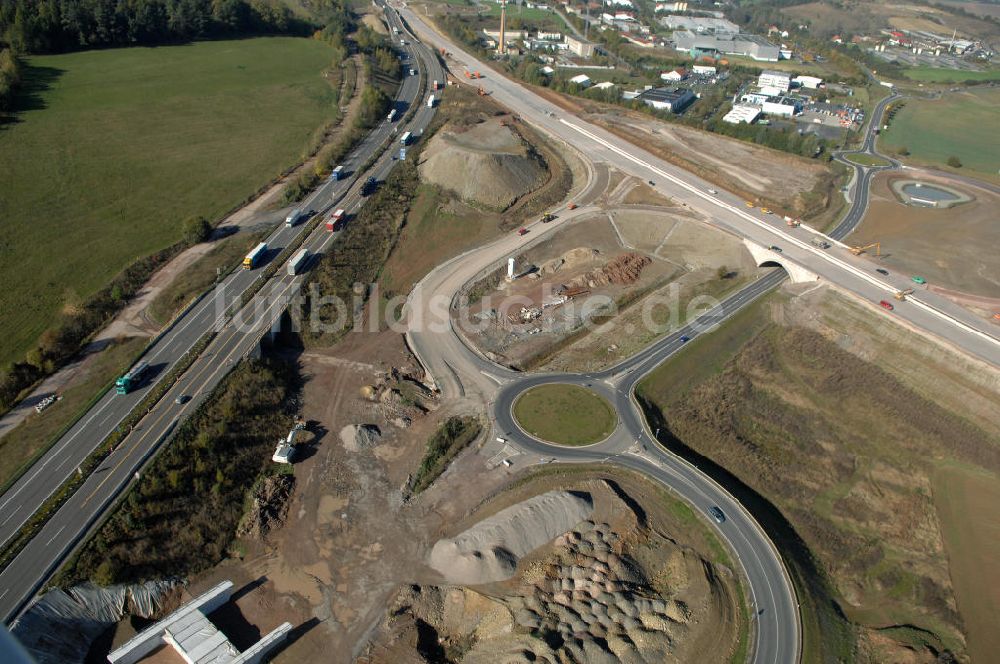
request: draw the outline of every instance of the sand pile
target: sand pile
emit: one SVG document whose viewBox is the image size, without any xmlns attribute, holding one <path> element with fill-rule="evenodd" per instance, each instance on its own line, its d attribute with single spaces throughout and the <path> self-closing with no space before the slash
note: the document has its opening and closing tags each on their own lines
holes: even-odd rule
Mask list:
<svg viewBox="0 0 1000 664">
<path fill-rule="evenodd" d="M 373 447 L 377 443 L 381 436 L 381 432 L 377 425 L 371 424 L 362 424 L 360 425 L 349 425 L 342 428 L 340 432 L 340 438 L 346 450 L 353 452 Z"/>
<path fill-rule="evenodd" d="M 478 584 L 504 580 L 513 576 L 518 560 L 523 556 L 571 529 L 590 515 L 594 506 L 589 494 L 552 491 L 511 506 L 486 519 L 452 539 L 439 540 L 433 547 L 429 563 L 451 583 Z"/>
<path fill-rule="evenodd" d="M 518 199 L 539 186 L 545 177 L 545 166 L 536 155 L 530 153 L 510 129 L 493 122 L 484 122 L 462 133 L 444 131 L 434 136 L 424 150 L 419 168 L 422 179 L 457 193 L 463 200 L 502 210 L 508 208 Z"/>
<path fill-rule="evenodd" d="M 549 274 L 554 273 L 563 268 L 573 269 L 579 267 L 597 259 L 600 253 L 597 249 L 582 247 L 577 247 L 566 252 L 561 256 L 542 263 L 539 267 L 539 272 L 543 274 Z"/>
</svg>

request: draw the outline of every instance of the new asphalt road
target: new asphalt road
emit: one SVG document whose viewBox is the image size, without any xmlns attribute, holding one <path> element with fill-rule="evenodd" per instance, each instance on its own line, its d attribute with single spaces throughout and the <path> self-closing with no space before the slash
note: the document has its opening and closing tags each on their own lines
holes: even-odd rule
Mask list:
<svg viewBox="0 0 1000 664">
<path fill-rule="evenodd" d="M 221 282 L 216 290 L 187 310 L 155 342 L 145 356 L 153 370 L 138 389 L 127 395 L 108 394 L 0 499 L 0 536 L 5 542 L 73 472 L 102 440 L 111 433 L 161 377 L 207 332 L 215 327 L 218 333 L 205 351 L 118 447 L 55 514 L 0 575 L 0 612 L 6 622 L 15 616 L 159 446 L 211 391 L 237 361 L 255 349 L 258 341 L 285 309 L 288 298 L 298 291 L 304 277 L 288 275 L 284 264 L 244 309 L 230 321 L 220 326 L 225 310 L 261 277 L 260 270 L 237 270 Z M 404 77 L 396 101 L 400 118 L 412 104 L 420 104 L 407 126 L 383 121 L 344 161 L 347 179 L 327 182 L 299 206 L 320 215 L 334 207 L 346 209 L 349 218 L 362 205 L 361 184 L 370 174 L 382 182 L 394 164 L 398 145 L 394 137 L 408 130 L 419 136 L 435 113 L 419 97 L 421 78 L 443 80 L 444 75 L 435 55 L 417 43 L 405 47 L 404 73 L 412 66 L 422 75 Z M 287 229 L 283 223 L 268 237 L 269 261 L 304 231 L 302 223 Z M 312 254 L 320 253 L 336 240 L 337 233 L 327 233 L 322 225 L 301 244 Z M 370 170 L 362 174 L 352 173 L 381 151 L 390 138 L 394 141 Z M 391 22 L 402 29 L 395 12 L 387 13 Z M 180 394 L 191 398 L 183 404 L 175 403 Z"/>
<path fill-rule="evenodd" d="M 456 258 L 430 273 L 414 290 L 407 306 L 411 329 L 406 338 L 436 386 L 446 395 L 460 398 L 475 393 L 490 403 L 498 439 L 546 462 L 610 462 L 640 471 L 662 482 L 703 514 L 717 505 L 727 517 L 715 526 L 738 559 L 750 590 L 753 620 L 753 659 L 757 662 L 797 662 L 801 652 L 801 631 L 796 594 L 778 551 L 757 522 L 726 490 L 690 464 L 661 447 L 647 427 L 634 397 L 635 386 L 649 371 L 785 279 L 785 273 L 777 269 L 732 295 L 712 310 L 609 370 L 585 375 L 563 374 L 520 376 L 476 354 L 450 325 L 440 325 L 441 300 L 453 303 L 465 283 L 502 264 L 504 258 L 526 248 L 556 228 L 594 211 L 586 208 L 561 212 L 558 223 L 531 225 L 525 238 L 508 237 Z M 575 146 L 592 166 L 599 161 L 649 181 L 672 198 L 702 212 L 717 224 L 770 249 L 771 260 L 784 265 L 788 253 L 794 263 L 875 302 L 901 288 L 869 275 L 874 269 L 836 242 L 855 229 L 867 209 L 870 180 L 876 169 L 856 167 L 849 212 L 828 237 L 836 254 L 809 244 L 819 234 L 804 228 L 789 228 L 769 215 L 748 211 L 743 201 L 712 191 L 709 185 L 599 129 L 565 113 L 517 83 L 490 72 L 484 86 L 495 98 L 553 137 Z M 615 432 L 604 442 L 583 448 L 563 448 L 535 439 L 520 428 L 512 415 L 513 402 L 528 388 L 554 382 L 571 383 L 593 389 L 613 404 L 620 420 Z M 966 314 L 949 308 L 947 303 L 934 303 L 904 314 L 923 328 L 946 338 L 959 337 L 963 349 L 996 363 L 997 341 Z M 404 7 L 402 14 L 420 36 L 446 51 L 454 67 L 488 72 L 488 68 Z M 876 105 L 862 149 L 872 152 L 874 132 L 891 97 Z"/>
</svg>

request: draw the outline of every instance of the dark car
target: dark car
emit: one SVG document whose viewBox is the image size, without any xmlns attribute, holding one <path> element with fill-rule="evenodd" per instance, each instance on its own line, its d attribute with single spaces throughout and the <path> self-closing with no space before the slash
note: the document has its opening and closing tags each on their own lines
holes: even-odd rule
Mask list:
<svg viewBox="0 0 1000 664">
<path fill-rule="evenodd" d="M 723 523 L 726 519 L 725 515 L 720 508 L 716 506 L 712 506 L 709 510 L 709 512 L 714 519 L 719 523 Z"/>
<path fill-rule="evenodd" d="M 769 248 L 770 250 L 779 253 L 783 252 L 781 248 L 775 245 L 770 245 Z"/>
<path fill-rule="evenodd" d="M 878 268 L 877 267 L 876 272 L 885 276 L 886 276 L 890 275 L 888 271 L 882 268 Z"/>
<path fill-rule="evenodd" d="M 689 341 L 690 339 L 690 337 L 686 335 L 684 335 L 680 337 L 680 341 L 683 343 L 685 343 Z"/>
<path fill-rule="evenodd" d="M 187 402 L 191 398 L 187 395 L 183 394 L 180 395 L 175 398 L 175 403 L 179 405 L 182 405 Z"/>
</svg>

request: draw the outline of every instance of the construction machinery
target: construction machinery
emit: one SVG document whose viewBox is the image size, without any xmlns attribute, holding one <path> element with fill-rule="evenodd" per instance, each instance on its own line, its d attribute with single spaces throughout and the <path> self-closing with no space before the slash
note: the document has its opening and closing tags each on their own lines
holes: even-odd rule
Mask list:
<svg viewBox="0 0 1000 664">
<path fill-rule="evenodd" d="M 874 247 L 876 250 L 875 256 L 881 256 L 880 246 L 880 242 L 876 242 L 863 246 L 856 246 L 848 248 L 853 255 L 860 255 L 864 253 L 869 249 Z"/>
<path fill-rule="evenodd" d="M 477 91 L 478 95 L 481 96 L 488 96 L 489 94 L 484 88 L 480 86 Z"/>
<path fill-rule="evenodd" d="M 895 299 L 901 301 L 905 301 L 907 296 L 913 293 L 915 291 L 911 288 L 912 289 L 906 289 L 901 291 L 897 291 L 894 295 Z"/>
<path fill-rule="evenodd" d="M 755 207 L 755 204 L 751 201 L 746 201 L 745 203 L 746 207 L 751 208 Z"/>
<path fill-rule="evenodd" d="M 792 218 L 786 215 L 784 218 L 787 226 L 792 227 L 799 227 L 801 224 L 801 220 Z"/>
</svg>

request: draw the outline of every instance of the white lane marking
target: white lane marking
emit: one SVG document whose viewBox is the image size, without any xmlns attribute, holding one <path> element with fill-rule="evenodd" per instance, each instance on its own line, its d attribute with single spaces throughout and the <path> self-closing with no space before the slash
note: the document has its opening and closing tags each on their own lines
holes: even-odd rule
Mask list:
<svg viewBox="0 0 1000 664">
<path fill-rule="evenodd" d="M 58 531 L 46 542 L 46 546 L 50 545 L 59 535 L 65 528 L 65 524 L 58 529 Z"/>
<path fill-rule="evenodd" d="M 740 209 L 702 191 L 698 188 L 663 170 L 646 162 L 579 126 L 560 118 L 559 122 L 580 133 L 615 153 L 642 167 L 646 168 L 667 179 L 701 198 L 722 208 L 789 242 L 810 253 L 832 263 L 880 289 L 893 294 L 898 290 L 893 286 L 871 276 L 860 269 L 844 261 L 816 248 L 749 214 Z M 1000 346 L 1000 340 L 965 323 L 911 296 L 912 301 L 944 320 Z"/>
</svg>

